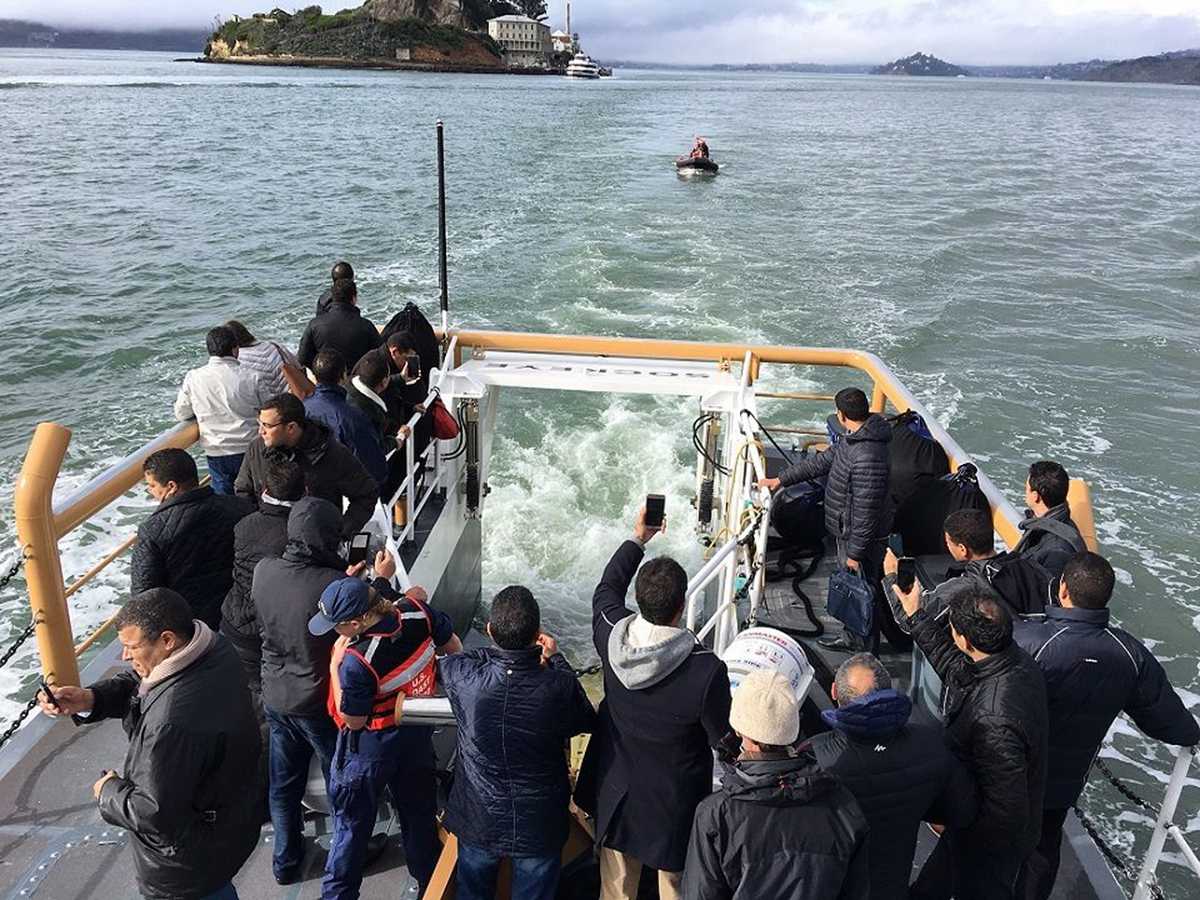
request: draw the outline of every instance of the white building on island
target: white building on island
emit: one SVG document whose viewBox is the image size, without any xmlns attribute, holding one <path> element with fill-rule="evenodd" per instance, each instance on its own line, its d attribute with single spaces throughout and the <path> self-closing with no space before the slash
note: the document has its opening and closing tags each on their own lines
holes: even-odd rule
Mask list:
<svg viewBox="0 0 1200 900">
<path fill-rule="evenodd" d="M 549 26 L 524 15 L 506 15 L 488 20 L 488 33 L 504 50 L 506 64 L 511 67 L 524 68 L 544 68 L 548 66 L 551 49 L 551 30 Z"/>
</svg>

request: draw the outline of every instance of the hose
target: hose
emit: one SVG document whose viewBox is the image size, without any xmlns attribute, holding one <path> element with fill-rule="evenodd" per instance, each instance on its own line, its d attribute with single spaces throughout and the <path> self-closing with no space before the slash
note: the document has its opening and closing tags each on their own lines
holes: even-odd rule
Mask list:
<svg viewBox="0 0 1200 900">
<path fill-rule="evenodd" d="M 814 638 L 822 636 L 825 632 L 825 627 L 815 612 L 813 603 L 801 586 L 816 570 L 824 556 L 824 548 L 810 548 L 812 549 L 786 550 L 781 554 L 777 569 L 766 571 L 766 582 L 776 582 L 788 577 L 792 577 L 792 590 L 803 606 L 807 617 L 813 627 L 809 629 L 788 628 L 773 622 L 771 626 L 793 637 Z M 800 562 L 808 558 L 808 565 L 801 567 Z"/>
</svg>

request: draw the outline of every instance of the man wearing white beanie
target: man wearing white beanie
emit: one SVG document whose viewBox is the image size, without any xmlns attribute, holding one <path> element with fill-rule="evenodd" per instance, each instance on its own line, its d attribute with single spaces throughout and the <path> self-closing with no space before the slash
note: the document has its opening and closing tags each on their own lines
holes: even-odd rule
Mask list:
<svg viewBox="0 0 1200 900">
<path fill-rule="evenodd" d="M 683 878 L 684 900 L 833 900 L 857 900 L 869 897 L 866 820 L 853 795 L 818 767 L 812 754 L 793 747 L 799 736 L 799 702 L 789 680 L 776 671 L 766 670 L 749 673 L 733 694 L 729 723 L 741 738 L 742 752 L 720 790 L 702 801 L 696 811 Z"/>
</svg>

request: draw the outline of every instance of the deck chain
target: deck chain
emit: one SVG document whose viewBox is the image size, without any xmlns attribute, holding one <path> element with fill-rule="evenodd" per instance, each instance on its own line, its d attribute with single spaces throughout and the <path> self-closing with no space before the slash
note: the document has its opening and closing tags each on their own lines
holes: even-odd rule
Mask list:
<svg viewBox="0 0 1200 900">
<path fill-rule="evenodd" d="M 1136 884 L 1139 872 L 1118 854 L 1106 841 L 1095 824 L 1083 811 L 1079 806 L 1075 804 L 1073 808 L 1079 822 L 1090 837 L 1097 848 L 1113 868 L 1128 881 Z M 1165 900 L 1165 895 L 1154 874 L 1151 874 L 1149 887 L 1151 896 L 1157 900 Z"/>
<path fill-rule="evenodd" d="M 1161 811 L 1139 795 L 1124 783 L 1101 759 L 1097 758 L 1095 762 L 1095 766 L 1110 784 L 1120 792 L 1126 799 L 1140 807 L 1150 814 L 1156 821 Z"/>
<path fill-rule="evenodd" d="M 581 678 L 596 674 L 602 671 L 603 667 L 602 663 L 597 663 L 584 668 L 573 669 L 573 672 L 576 678 Z"/>
<path fill-rule="evenodd" d="M 38 705 L 37 692 L 30 700 L 18 716 L 3 733 L 0 733 L 0 749 L 8 742 L 21 726 L 33 710 Z"/>
<path fill-rule="evenodd" d="M 7 664 L 21 647 L 34 633 L 36 626 L 36 619 L 27 626 L 17 638 L 0 657 L 0 668 Z"/>
<path fill-rule="evenodd" d="M 16 575 L 25 561 L 25 555 L 22 553 L 16 557 L 8 571 L 4 576 L 0 577 L 0 590 L 6 587 L 9 583 Z"/>
</svg>

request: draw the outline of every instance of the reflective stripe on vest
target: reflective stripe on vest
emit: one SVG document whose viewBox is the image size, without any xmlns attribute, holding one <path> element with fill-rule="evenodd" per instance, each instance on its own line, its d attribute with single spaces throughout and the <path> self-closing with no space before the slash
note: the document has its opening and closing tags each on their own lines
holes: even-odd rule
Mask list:
<svg viewBox="0 0 1200 900">
<path fill-rule="evenodd" d="M 366 726 L 370 730 L 385 730 L 396 726 L 404 696 L 433 696 L 436 685 L 436 672 L 435 647 L 432 636 L 432 619 L 422 603 L 410 597 L 404 597 L 406 601 L 417 606 L 417 611 L 396 612 L 401 625 L 394 631 L 385 635 L 363 635 L 355 639 L 340 637 L 334 646 L 330 666 L 331 679 L 327 708 L 338 729 L 346 725 L 340 709 L 341 688 L 338 670 L 345 654 L 349 652 L 358 658 L 376 678 L 377 684 L 376 692 Z M 402 634 L 406 620 L 425 620 L 427 635 L 414 652 L 398 665 L 383 673 L 376 671 L 374 660 L 379 648 Z"/>
</svg>

